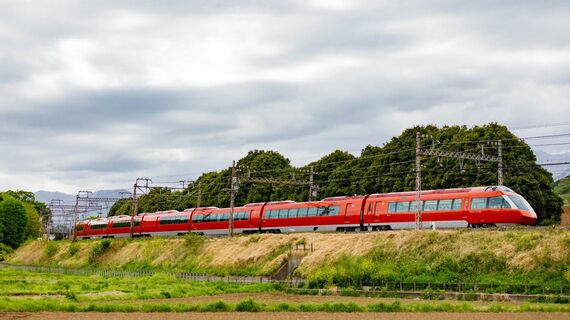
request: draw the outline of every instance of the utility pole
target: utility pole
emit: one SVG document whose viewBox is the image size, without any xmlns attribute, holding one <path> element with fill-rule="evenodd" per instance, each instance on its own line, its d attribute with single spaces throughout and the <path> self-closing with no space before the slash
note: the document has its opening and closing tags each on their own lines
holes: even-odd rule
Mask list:
<svg viewBox="0 0 570 320">
<path fill-rule="evenodd" d="M 235 159 L 232 164 L 231 173 L 231 179 L 230 200 L 230 206 L 229 227 L 229 237 L 233 237 L 234 227 L 234 214 L 235 198 L 237 193 L 238 185 L 238 181 L 237 177 Z"/>
<path fill-rule="evenodd" d="M 502 140 L 498 140 L 498 184 L 500 186 L 504 185 L 503 184 L 503 168 L 502 149 Z"/>
<path fill-rule="evenodd" d="M 191 180 L 181 180 L 178 182 L 182 185 L 182 189 L 186 189 L 186 187 L 191 185 L 195 182 Z"/>
<path fill-rule="evenodd" d="M 50 240 L 51 222 L 52 211 L 51 208 L 48 207 L 47 219 L 46 228 L 47 239 L 45 240 L 49 241 Z"/>
<path fill-rule="evenodd" d="M 71 240 L 75 241 L 76 239 L 76 228 L 77 222 L 78 216 L 77 218 L 78 213 L 79 197 L 81 195 L 79 195 L 81 191 L 80 190 L 76 196 L 76 201 L 74 210 L 73 214 L 74 218 L 74 222 L 72 228 L 73 235 L 73 239 Z"/>
<path fill-rule="evenodd" d="M 422 212 L 420 194 L 421 196 L 421 161 L 420 152 L 421 148 L 420 139 L 420 132 L 416 132 L 416 162 L 415 160 L 416 168 L 416 195 L 415 199 L 416 205 L 416 216 L 415 214 L 416 229 L 421 229 L 422 225 Z"/>
<path fill-rule="evenodd" d="M 201 205 L 201 196 L 202 198 L 201 189 L 201 183 L 198 183 L 197 188 L 198 188 L 197 195 L 197 201 L 196 206 L 198 209 Z"/>
<path fill-rule="evenodd" d="M 73 213 L 73 221 L 72 236 L 73 234 L 72 240 L 75 241 L 76 239 L 76 232 L 78 217 L 78 213 L 79 203 L 82 198 L 81 195 L 82 193 L 85 194 L 85 198 L 88 199 L 92 193 L 93 192 L 87 191 L 78 191 L 77 195 L 76 196 L 76 201 Z M 89 207 L 93 204 L 89 203 Z"/>
<path fill-rule="evenodd" d="M 314 184 L 314 167 L 312 166 L 310 166 L 309 177 L 309 201 L 313 201 L 316 200 L 318 191 L 318 187 L 315 185 Z"/>
<path fill-rule="evenodd" d="M 134 219 L 137 214 L 137 207 L 138 203 L 137 198 L 137 191 L 140 187 L 138 183 L 140 182 L 138 181 L 146 181 L 144 186 L 147 190 L 149 188 L 148 184 L 151 180 L 152 179 L 144 178 L 137 178 L 133 187 L 132 209 L 130 228 L 130 237 L 133 238 L 134 234 Z"/>
</svg>

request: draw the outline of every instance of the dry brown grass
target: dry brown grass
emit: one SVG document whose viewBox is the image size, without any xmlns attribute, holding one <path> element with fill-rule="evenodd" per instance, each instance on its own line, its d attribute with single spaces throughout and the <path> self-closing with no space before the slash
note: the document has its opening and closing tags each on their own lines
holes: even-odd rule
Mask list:
<svg viewBox="0 0 570 320">
<path fill-rule="evenodd" d="M 164 238 L 129 241 L 125 240 L 113 240 L 110 248 L 96 259 L 101 266 L 118 267 L 146 262 L 152 266 L 175 268 L 189 265 L 189 261 L 201 268 L 234 267 L 262 262 L 261 273 L 266 273 L 276 269 L 284 262 L 289 253 L 282 249 L 301 240 L 305 241 L 308 249 L 312 244 L 314 251 L 306 252 L 297 273 L 305 277 L 323 265 L 332 263 L 342 256 L 362 256 L 379 249 L 388 252 L 397 259 L 435 259 L 443 252 L 458 258 L 481 252 L 485 252 L 505 258 L 509 267 L 531 271 L 546 259 L 563 264 L 570 261 L 570 232 L 561 230 L 541 230 L 532 231 L 525 230 L 505 231 L 396 231 L 372 233 L 341 233 L 267 234 L 233 237 L 207 238 L 201 248 L 194 250 L 181 238 Z M 56 264 L 62 266 L 87 266 L 87 256 L 98 241 L 79 241 L 74 244 L 79 247 L 79 252 L 73 256 L 68 255 L 70 241 L 57 241 L 57 252 L 49 258 L 46 254 L 47 241 L 33 241 L 16 250 L 8 262 L 19 264 Z"/>
</svg>

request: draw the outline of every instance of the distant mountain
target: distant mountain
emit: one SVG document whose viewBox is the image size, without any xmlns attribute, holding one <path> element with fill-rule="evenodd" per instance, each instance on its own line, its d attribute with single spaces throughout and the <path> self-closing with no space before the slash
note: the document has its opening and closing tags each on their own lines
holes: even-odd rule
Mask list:
<svg viewBox="0 0 570 320">
<path fill-rule="evenodd" d="M 62 200 L 66 204 L 74 204 L 76 199 L 76 195 L 69 194 L 55 191 L 45 191 L 41 190 L 34 193 L 37 202 L 38 201 L 48 204 L 53 200 L 57 199 Z M 92 193 L 92 197 L 120 198 L 122 196 L 121 193 L 130 191 L 123 189 L 114 189 L 110 190 L 102 190 L 96 191 Z"/>
<path fill-rule="evenodd" d="M 41 190 L 34 193 L 36 201 L 42 202 L 46 204 L 48 206 L 52 199 L 53 200 L 57 200 L 55 199 L 63 200 L 64 203 L 68 204 L 75 203 L 75 195 L 68 194 L 60 192 L 45 191 Z"/>
<path fill-rule="evenodd" d="M 549 163 L 566 162 L 570 161 L 570 152 L 561 153 L 557 154 L 552 154 L 539 150 L 533 150 L 537 158 L 537 162 L 542 164 L 543 163 Z M 544 168 L 553 174 L 554 181 L 557 181 L 561 179 L 570 175 L 570 165 L 562 165 L 560 166 L 545 166 Z"/>
</svg>

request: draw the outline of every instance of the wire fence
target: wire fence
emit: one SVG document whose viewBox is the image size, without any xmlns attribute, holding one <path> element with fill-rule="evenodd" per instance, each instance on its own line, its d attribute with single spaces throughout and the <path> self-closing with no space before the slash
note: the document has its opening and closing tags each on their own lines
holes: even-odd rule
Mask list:
<svg viewBox="0 0 570 320">
<path fill-rule="evenodd" d="M 8 267 L 19 270 L 34 271 L 65 274 L 72 275 L 96 275 L 105 277 L 128 278 L 134 278 L 151 277 L 159 274 L 173 277 L 177 279 L 192 281 L 221 282 L 234 283 L 279 283 L 296 286 L 304 281 L 299 278 L 293 278 L 286 280 L 277 280 L 272 277 L 264 276 L 232 276 L 228 275 L 224 276 L 212 275 L 204 273 L 163 271 L 143 270 L 121 270 L 107 269 L 85 268 L 70 268 L 43 266 L 32 266 L 16 265 L 1 263 L 0 265 L 4 267 Z"/>
</svg>

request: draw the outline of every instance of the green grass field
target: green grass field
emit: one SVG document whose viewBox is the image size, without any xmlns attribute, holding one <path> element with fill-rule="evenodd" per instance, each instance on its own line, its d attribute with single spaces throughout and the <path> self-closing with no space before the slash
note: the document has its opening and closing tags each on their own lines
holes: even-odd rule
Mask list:
<svg viewBox="0 0 570 320">
<path fill-rule="evenodd" d="M 308 298 L 280 293 L 281 287 L 270 284 L 234 284 L 210 282 L 192 282 L 178 280 L 165 275 L 157 275 L 145 278 L 115 278 L 95 276 L 64 275 L 59 274 L 17 270 L 10 268 L 0 268 L 0 312 L 27 312 L 50 311 L 81 312 L 91 311 L 102 312 L 268 312 L 448 312 L 570 312 L 570 304 L 532 303 L 500 303 L 431 301 L 419 302 L 414 300 L 376 299 L 368 298 L 364 300 L 352 297 L 339 297 L 343 300 L 320 303 L 306 302 Z M 268 302 L 255 300 L 259 294 L 275 293 L 277 298 Z M 244 293 L 251 297 L 239 300 L 224 299 L 224 294 L 230 296 L 237 293 Z M 196 298 L 214 295 L 218 301 L 198 300 L 192 302 L 192 297 Z M 190 298 L 183 301 L 179 298 Z"/>
</svg>

